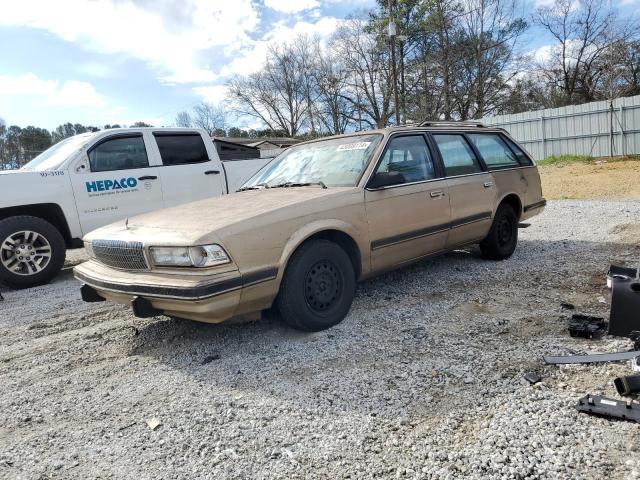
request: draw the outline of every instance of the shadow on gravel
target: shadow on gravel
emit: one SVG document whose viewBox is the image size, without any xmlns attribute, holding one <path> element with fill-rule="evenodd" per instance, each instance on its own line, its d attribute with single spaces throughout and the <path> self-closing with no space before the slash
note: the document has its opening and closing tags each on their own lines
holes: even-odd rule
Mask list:
<svg viewBox="0 0 640 480">
<path fill-rule="evenodd" d="M 256 395 L 343 406 L 350 410 L 359 410 L 363 400 L 376 396 L 381 406 L 389 405 L 396 409 L 424 403 L 416 383 L 431 392 L 426 396 L 476 395 L 483 387 L 474 383 L 473 376 L 512 375 L 518 378 L 521 367 L 535 366 L 543 353 L 545 339 L 563 334 L 558 314 L 559 300 L 573 301 L 596 312 L 605 308 L 597 299 L 604 294 L 604 276 L 610 261 L 636 247 L 614 243 L 523 240 L 512 259 L 500 262 L 483 261 L 476 248 L 461 250 L 415 264 L 360 284 L 350 315 L 341 324 L 326 331 L 311 334 L 294 331 L 273 317 L 252 323 L 211 325 L 176 319 L 153 320 L 141 327 L 131 343 L 130 354 L 150 357 L 206 384 Z M 340 390 L 326 389 L 326 385 L 341 385 Z M 447 384 L 446 390 L 436 387 Z M 361 410 L 369 411 L 364 403 Z"/>
</svg>

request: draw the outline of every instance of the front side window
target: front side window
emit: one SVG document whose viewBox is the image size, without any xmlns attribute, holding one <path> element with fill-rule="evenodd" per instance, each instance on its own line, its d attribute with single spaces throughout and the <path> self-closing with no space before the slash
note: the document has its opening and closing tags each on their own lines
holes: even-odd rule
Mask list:
<svg viewBox="0 0 640 480">
<path fill-rule="evenodd" d="M 328 186 L 355 186 L 362 172 L 367 165 L 382 136 L 379 134 L 353 136 L 323 140 L 297 146 L 290 147 L 261 170 L 244 185 L 242 189 L 258 186 L 272 187 L 290 183 L 311 183 L 322 182 Z"/>
<path fill-rule="evenodd" d="M 97 172 L 143 168 L 149 166 L 146 150 L 142 136 L 129 136 L 109 139 L 100 143 L 88 152 L 91 171 Z"/>
<path fill-rule="evenodd" d="M 405 181 L 401 183 L 408 183 L 427 180 L 435 178 L 434 165 L 425 140 L 422 135 L 396 137 L 390 140 L 384 155 L 376 173 L 383 172 L 396 172 L 401 173 Z"/>
<path fill-rule="evenodd" d="M 434 134 L 433 136 L 440 152 L 445 169 L 445 174 L 449 177 L 477 173 L 482 171 L 479 163 L 472 149 L 463 136 L 458 134 Z"/>
<path fill-rule="evenodd" d="M 468 136 L 480 153 L 485 163 L 489 169 L 495 168 L 518 167 L 519 163 L 515 155 L 502 139 L 496 134 L 469 134 Z"/>
<path fill-rule="evenodd" d="M 207 162 L 209 159 L 204 142 L 200 134 L 154 134 L 160 153 L 163 165 L 180 165 Z"/>
</svg>

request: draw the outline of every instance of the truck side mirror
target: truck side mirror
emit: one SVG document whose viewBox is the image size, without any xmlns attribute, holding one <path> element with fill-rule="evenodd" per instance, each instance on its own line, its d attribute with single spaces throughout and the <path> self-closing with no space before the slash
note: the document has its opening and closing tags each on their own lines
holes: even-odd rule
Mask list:
<svg viewBox="0 0 640 480">
<path fill-rule="evenodd" d="M 393 171 L 388 172 L 377 172 L 369 182 L 368 187 L 374 189 L 405 183 L 405 179 L 403 174 L 399 172 Z"/>
</svg>

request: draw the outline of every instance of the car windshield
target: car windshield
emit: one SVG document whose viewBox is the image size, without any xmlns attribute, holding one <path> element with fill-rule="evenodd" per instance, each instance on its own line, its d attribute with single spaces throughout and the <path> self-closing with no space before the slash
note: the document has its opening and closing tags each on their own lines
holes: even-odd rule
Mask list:
<svg viewBox="0 0 640 480">
<path fill-rule="evenodd" d="M 85 145 L 92 137 L 93 133 L 86 133 L 67 138 L 54 145 L 37 156 L 21 168 L 21 170 L 40 171 L 56 170 L 60 168 L 69 157 Z"/>
<path fill-rule="evenodd" d="M 245 184 L 242 189 L 249 189 L 262 187 L 266 188 L 280 186 L 295 186 L 301 184 L 320 184 L 324 186 L 354 186 L 383 136 L 379 134 L 368 134 L 322 140 L 302 145 L 290 147 L 268 164 Z"/>
</svg>

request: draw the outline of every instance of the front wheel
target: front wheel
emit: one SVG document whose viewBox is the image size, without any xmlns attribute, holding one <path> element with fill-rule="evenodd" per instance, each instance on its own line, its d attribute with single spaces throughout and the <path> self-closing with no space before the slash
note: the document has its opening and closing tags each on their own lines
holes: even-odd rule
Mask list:
<svg viewBox="0 0 640 480">
<path fill-rule="evenodd" d="M 286 269 L 276 302 L 276 307 L 284 321 L 294 328 L 307 331 L 319 331 L 330 327 L 340 322 L 349 311 L 355 294 L 356 279 L 353 265 L 348 255 L 340 246 L 330 241 L 318 239 L 306 242 L 294 253 Z"/>
<path fill-rule="evenodd" d="M 64 263 L 66 249 L 63 237 L 53 225 L 41 218 L 29 216 L 15 216 L 0 221 L 0 282 L 15 288 L 24 288 L 45 283 L 51 280 L 61 269 Z"/>
<path fill-rule="evenodd" d="M 501 260 L 509 258 L 515 250 L 517 244 L 518 234 L 518 220 L 514 210 L 509 204 L 501 204 L 497 210 L 490 230 L 486 238 L 480 244 L 480 248 L 483 256 L 488 259 L 495 260 Z"/>
</svg>

